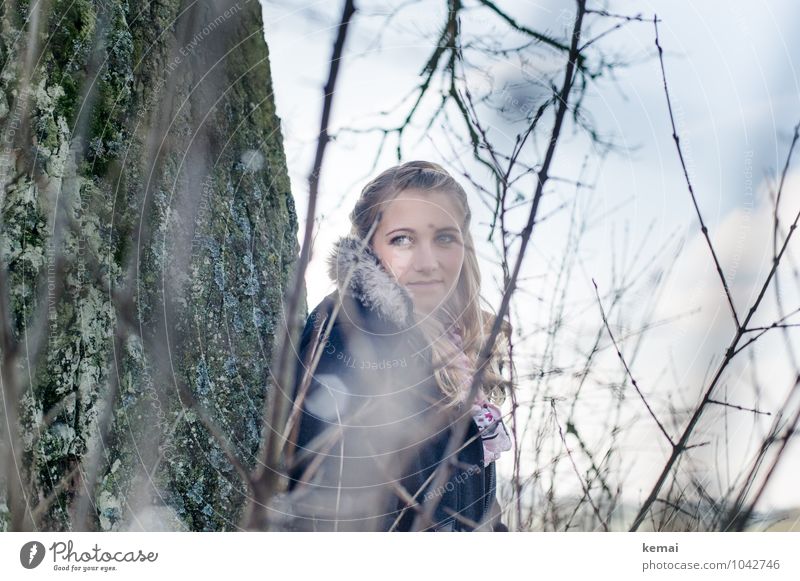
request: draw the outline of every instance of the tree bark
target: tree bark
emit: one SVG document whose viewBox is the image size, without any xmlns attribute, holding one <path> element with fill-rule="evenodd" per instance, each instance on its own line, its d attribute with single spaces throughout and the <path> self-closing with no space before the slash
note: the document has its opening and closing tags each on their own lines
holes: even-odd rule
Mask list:
<svg viewBox="0 0 800 581">
<path fill-rule="evenodd" d="M 2 130 L 2 229 L 0 233 L 0 289 L 10 331 L 2 344 L 4 407 L 15 407 L 3 429 L 2 471 L 6 505 L 0 504 L 0 526 L 6 529 L 82 530 L 86 528 L 223 530 L 234 527 L 248 491 L 224 450 L 252 469 L 261 435 L 262 404 L 270 382 L 269 366 L 274 338 L 283 323 L 280 304 L 298 252 L 296 215 L 288 179 L 279 119 L 275 110 L 260 4 L 255 0 L 170 1 L 56 0 L 46 3 L 3 3 L 0 39 L 0 126 Z M 199 418 L 208 417 L 228 442 L 213 437 Z M 199 409 L 189 407 L 180 390 L 188 391 Z"/>
</svg>

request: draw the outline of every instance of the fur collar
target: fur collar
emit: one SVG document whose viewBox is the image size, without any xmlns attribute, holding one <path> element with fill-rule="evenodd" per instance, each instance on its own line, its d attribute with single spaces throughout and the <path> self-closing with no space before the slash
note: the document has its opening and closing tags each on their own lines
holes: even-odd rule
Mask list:
<svg viewBox="0 0 800 581">
<path fill-rule="evenodd" d="M 413 303 L 410 294 L 393 276 L 384 269 L 379 259 L 368 246 L 359 252 L 361 241 L 351 236 L 344 236 L 337 241 L 328 259 L 328 274 L 335 283 L 340 292 L 347 293 L 380 318 L 402 328 L 410 327 L 413 310 Z M 347 290 L 344 287 L 344 282 L 350 269 L 352 273 Z"/>
</svg>

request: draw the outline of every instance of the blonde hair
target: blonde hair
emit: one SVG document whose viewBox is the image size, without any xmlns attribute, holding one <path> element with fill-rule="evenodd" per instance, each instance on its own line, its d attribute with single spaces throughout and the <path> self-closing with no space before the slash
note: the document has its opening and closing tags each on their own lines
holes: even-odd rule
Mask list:
<svg viewBox="0 0 800 581">
<path fill-rule="evenodd" d="M 415 312 L 415 319 L 431 352 L 435 378 L 444 396 L 446 406 L 456 406 L 470 385 L 463 383 L 463 375 L 454 364 L 459 350 L 447 334 L 448 326 L 456 326 L 462 338 L 464 351 L 474 369 L 477 358 L 489 334 L 496 317 L 492 312 L 482 309 L 480 291 L 481 277 L 473 240 L 470 231 L 471 213 L 464 188 L 445 170 L 437 164 L 425 161 L 411 161 L 383 171 L 365 186 L 350 215 L 351 235 L 364 239 L 388 202 L 402 192 L 409 189 L 450 194 L 464 217 L 461 228 L 464 245 L 464 262 L 455 288 L 447 302 L 438 309 L 436 315 L 419 318 Z M 511 389 L 511 382 L 503 377 L 504 371 L 511 371 L 503 347 L 511 333 L 511 328 L 507 321 L 503 321 L 501 330 L 492 348 L 490 357 L 484 373 L 481 388 L 489 400 L 501 404 L 507 391 Z"/>
</svg>

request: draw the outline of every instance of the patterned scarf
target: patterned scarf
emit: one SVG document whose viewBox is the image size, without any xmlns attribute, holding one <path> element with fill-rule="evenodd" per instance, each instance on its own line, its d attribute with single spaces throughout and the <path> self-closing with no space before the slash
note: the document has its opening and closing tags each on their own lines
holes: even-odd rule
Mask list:
<svg viewBox="0 0 800 581">
<path fill-rule="evenodd" d="M 502 420 L 502 413 L 499 407 L 487 400 L 482 389 L 479 389 L 471 408 L 472 417 L 479 429 L 484 449 L 484 466 L 500 458 L 502 452 L 510 450 L 512 446 L 508 432 Z M 451 327 L 447 334 L 458 349 L 458 354 L 449 364 L 457 375 L 461 386 L 461 399 L 459 409 L 463 404 L 468 392 L 474 372 L 474 365 L 463 349 L 463 341 L 458 329 Z"/>
</svg>

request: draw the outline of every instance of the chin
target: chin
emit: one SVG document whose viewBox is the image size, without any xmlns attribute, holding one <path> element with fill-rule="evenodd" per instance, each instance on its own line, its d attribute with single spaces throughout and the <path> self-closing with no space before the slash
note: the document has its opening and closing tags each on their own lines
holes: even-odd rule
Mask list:
<svg viewBox="0 0 800 581">
<path fill-rule="evenodd" d="M 420 303 L 415 304 L 415 309 L 420 313 L 428 315 L 433 313 L 437 311 L 443 303 L 440 301 L 434 301 L 430 302 Z"/>
</svg>

